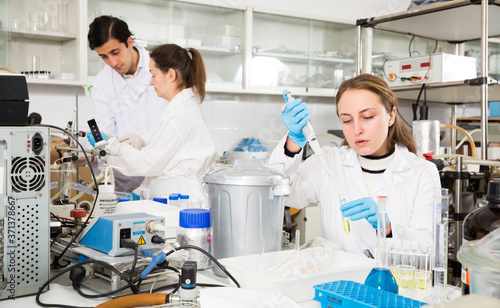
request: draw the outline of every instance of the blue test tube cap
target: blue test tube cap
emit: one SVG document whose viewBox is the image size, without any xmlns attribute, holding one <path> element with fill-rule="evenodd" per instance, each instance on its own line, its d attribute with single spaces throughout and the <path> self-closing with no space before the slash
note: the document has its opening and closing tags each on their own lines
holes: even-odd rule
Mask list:
<svg viewBox="0 0 500 308">
<path fill-rule="evenodd" d="M 118 203 L 122 202 L 126 202 L 131 200 L 128 198 L 119 198 L 118 201 Z"/>
<path fill-rule="evenodd" d="M 178 197 L 182 200 L 185 199 L 183 200 L 189 199 L 189 195 L 182 195 L 182 194 Z"/>
<path fill-rule="evenodd" d="M 158 203 L 168 204 L 168 198 L 162 198 L 156 197 L 158 198 L 153 198 L 153 201 L 160 202 Z"/>
<path fill-rule="evenodd" d="M 211 227 L 211 211 L 206 209 L 190 208 L 192 209 L 184 209 L 179 212 L 179 226 L 185 228 L 206 228 Z"/>
</svg>

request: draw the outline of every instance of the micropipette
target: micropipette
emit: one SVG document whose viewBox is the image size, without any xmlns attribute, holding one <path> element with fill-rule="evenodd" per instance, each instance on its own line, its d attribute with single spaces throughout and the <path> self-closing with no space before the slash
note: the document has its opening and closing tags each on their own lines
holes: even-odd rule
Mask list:
<svg viewBox="0 0 500 308">
<path fill-rule="evenodd" d="M 314 130 L 312 126 L 311 121 L 307 121 L 309 122 L 301 129 L 310 147 L 320 160 L 322 165 L 335 189 L 340 196 L 340 191 L 337 186 L 323 156 L 323 152 L 316 137 Z M 342 216 L 344 232 L 348 235 L 350 232 L 350 221 L 348 217 L 344 217 Z M 295 100 L 295 98 L 291 96 L 291 91 L 285 90 L 284 95 L 288 96 L 287 97 L 287 104 Z M 286 106 L 286 103 L 281 110 L 283 112 Z M 345 203 L 345 198 L 340 201 Z"/>
</svg>

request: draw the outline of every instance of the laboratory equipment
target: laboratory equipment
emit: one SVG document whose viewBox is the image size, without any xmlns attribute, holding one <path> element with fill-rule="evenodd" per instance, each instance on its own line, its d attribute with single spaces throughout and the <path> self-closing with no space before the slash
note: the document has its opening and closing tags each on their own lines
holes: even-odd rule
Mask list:
<svg viewBox="0 0 500 308">
<path fill-rule="evenodd" d="M 176 233 L 176 244 L 179 246 L 194 245 L 208 252 L 211 252 L 211 214 L 209 210 L 203 209 L 194 209 L 184 209 L 179 212 L 179 227 Z M 211 260 L 207 255 L 200 251 L 192 249 L 187 249 L 188 254 L 187 259 L 189 261 L 196 261 L 198 269 L 204 269 L 211 268 L 212 264 Z"/>
<path fill-rule="evenodd" d="M 189 196 L 190 195 L 186 195 L 182 194 L 179 197 L 179 201 L 180 207 L 185 209 L 190 207 Z"/>
<path fill-rule="evenodd" d="M 223 157 L 230 160 L 247 159 L 260 159 L 266 162 L 269 157 L 270 153 L 269 149 L 267 144 L 258 138 L 250 137 L 242 138 L 234 144 L 224 153 Z"/>
<path fill-rule="evenodd" d="M 377 241 L 376 258 L 377 264 L 368 275 L 365 281 L 365 285 L 397 294 L 398 292 L 398 285 L 391 271 L 387 268 L 386 247 L 386 236 L 387 216 L 387 212 L 386 208 L 387 204 L 387 196 L 379 196 L 378 199 L 377 226 Z"/>
<path fill-rule="evenodd" d="M 31 126 L 6 127 L 2 126 L 0 130 L 0 180 L 1 184 L 0 193 L 0 299 L 14 299 L 18 297 L 36 293 L 41 286 L 49 277 L 49 269 L 50 255 L 49 248 L 50 230 L 49 201 L 50 197 L 49 176 L 50 163 L 48 159 L 50 155 L 48 144 L 49 136 L 49 129 Z M 0 96 L 11 93 L 0 91 Z M 4 81 L 0 81 L 1 89 Z M 2 110 L 0 118 L 6 110 Z"/>
<path fill-rule="evenodd" d="M 426 83 L 436 83 L 458 81 L 462 81 L 468 79 L 472 79 L 477 77 L 476 64 L 476 59 L 472 57 L 461 56 L 443 53 L 434 53 L 436 54 L 425 55 L 413 57 L 397 59 L 390 59 L 385 62 L 384 69 L 386 79 L 390 86 L 397 86 Z"/>
<path fill-rule="evenodd" d="M 344 233 L 349 234 L 350 234 L 351 230 L 350 229 L 350 219 L 351 218 L 342 216 L 343 223 L 343 227 Z M 341 206 L 346 203 L 346 201 L 343 197 L 340 204 Z"/>
<path fill-rule="evenodd" d="M 118 202 L 117 196 L 114 192 L 115 188 L 112 170 L 113 167 L 109 165 L 105 165 L 103 168 L 103 172 L 105 173 L 104 183 L 99 184 L 99 193 L 95 205 L 94 209 L 92 213 L 93 217 L 97 217 L 105 215 L 111 215 L 115 213 Z"/>
<path fill-rule="evenodd" d="M 168 199 L 169 204 L 173 206 L 179 206 L 179 202 L 180 194 L 178 193 L 173 193 L 169 195 Z"/>
<path fill-rule="evenodd" d="M 462 245 L 458 253 L 458 260 L 468 269 L 469 285 L 471 294 L 480 294 L 500 299 L 500 256 L 499 252 L 500 242 L 500 229 L 497 229 L 480 239 L 468 242 Z"/>
<path fill-rule="evenodd" d="M 417 156 L 423 157 L 423 154 L 429 153 L 431 152 L 435 155 L 440 154 L 439 150 L 440 148 L 440 122 L 436 120 L 429 120 L 419 120 L 413 121 L 412 132 L 415 142 L 417 146 Z"/>
<path fill-rule="evenodd" d="M 365 256 L 346 252 L 335 247 L 335 243 L 329 243 L 333 245 L 332 250 L 327 246 L 300 248 L 298 256 L 300 257 L 297 266 L 284 268 L 280 271 L 273 270 L 278 266 L 283 267 L 283 262 L 297 255 L 294 250 L 286 250 L 270 252 L 220 259 L 220 263 L 237 279 L 243 289 L 247 289 L 267 291 L 273 290 L 280 291 L 284 295 L 296 302 L 311 300 L 314 296 L 313 286 L 327 281 L 344 279 L 362 283 L 375 264 L 375 260 L 367 258 Z"/>
<path fill-rule="evenodd" d="M 314 132 L 312 125 L 310 120 L 302 130 L 302 131 L 310 147 L 320 160 L 320 161 L 332 184 L 340 196 L 342 191 L 339 190 L 333 177 L 329 169 L 323 156 L 323 152 Z M 350 221 L 348 218 L 347 220 L 343 218 L 343 224 L 344 232 L 349 231 L 350 234 Z M 291 92 L 284 89 L 284 93 L 287 97 L 287 103 L 291 102 L 295 100 L 295 98 L 291 96 Z M 282 108 L 282 112 L 286 106 L 286 105 Z M 346 199 L 341 198 L 342 201 Z"/>
<path fill-rule="evenodd" d="M 440 302 L 446 300 L 447 271 L 448 267 L 448 220 L 449 202 L 448 189 L 442 188 L 434 198 L 433 225 L 433 242 L 431 263 L 432 267 L 433 279 L 432 296 L 431 301 L 434 303 Z"/>
<path fill-rule="evenodd" d="M 488 191 L 485 198 L 487 202 L 485 206 L 478 208 L 467 215 L 464 220 L 463 241 L 466 242 L 473 241 L 481 239 L 492 231 L 500 228 L 500 180 L 493 180 L 488 183 Z M 467 267 L 462 265 L 462 294 L 469 294 L 470 278 Z"/>
<path fill-rule="evenodd" d="M 163 227 L 159 227 L 155 228 L 155 224 L 165 226 L 165 221 L 163 217 L 156 216 L 143 213 L 101 216 L 92 220 L 90 224 L 86 227 L 79 240 L 79 244 L 92 248 L 113 257 L 116 256 L 133 255 L 135 250 L 123 247 L 119 240 L 126 239 L 131 239 L 139 246 L 141 250 L 148 249 L 157 250 L 164 247 L 158 243 L 154 243 L 151 238 L 156 234 L 164 239 L 164 234 Z"/>
<path fill-rule="evenodd" d="M 0 74 L 0 108 L 3 112 L 0 112 L 0 126 L 17 125 L 26 125 L 28 121 L 29 98 L 26 78 L 24 75 L 12 74 Z"/>
<path fill-rule="evenodd" d="M 290 178 L 270 171 L 261 160 L 254 159 L 252 160 L 237 160 L 226 168 L 210 172 L 205 178 L 212 213 L 213 227 L 213 254 L 217 259 L 251 254 L 261 252 L 262 247 L 261 240 L 265 239 L 264 252 L 281 250 L 284 209 L 284 196 L 289 194 L 290 188 Z"/>
<path fill-rule="evenodd" d="M 378 307 L 397 308 L 410 307 L 417 308 L 426 305 L 426 303 L 389 292 L 368 286 L 352 281 L 339 280 L 314 286 L 315 292 L 314 300 L 320 302 L 322 307 Z"/>
</svg>

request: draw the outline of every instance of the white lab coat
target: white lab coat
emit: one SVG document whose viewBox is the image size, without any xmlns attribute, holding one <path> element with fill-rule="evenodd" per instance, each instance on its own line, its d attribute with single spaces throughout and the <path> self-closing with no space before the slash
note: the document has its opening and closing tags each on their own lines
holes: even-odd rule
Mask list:
<svg viewBox="0 0 500 308">
<path fill-rule="evenodd" d="M 135 133 L 141 137 L 145 142 L 149 141 L 151 132 L 159 121 L 168 103 L 166 99 L 158 97 L 152 85 L 150 85 L 151 75 L 149 71 L 149 63 L 150 59 L 149 52 L 140 46 L 134 45 L 139 52 L 140 56 L 138 66 L 137 77 L 140 81 L 135 88 L 129 86 L 122 76 L 108 65 L 98 74 L 91 90 L 91 98 L 94 104 L 95 114 L 95 119 L 101 132 L 116 137 L 121 137 L 131 133 Z M 115 171 L 116 189 L 122 191 L 131 191 L 140 185 L 144 177 L 127 177 L 122 175 L 119 171 Z M 102 169 L 105 161 L 99 160 L 92 165 L 94 169 L 98 170 Z"/>
<path fill-rule="evenodd" d="M 130 87 L 121 75 L 107 65 L 97 76 L 91 91 L 91 98 L 94 104 L 95 112 L 95 119 L 101 132 L 106 133 L 115 137 L 121 137 L 128 134 L 135 133 L 139 135 L 146 143 L 149 141 L 151 132 L 159 121 L 168 103 L 166 99 L 158 97 L 152 85 L 150 85 L 151 75 L 149 71 L 149 65 L 150 57 L 148 51 L 139 45 L 134 45 L 139 52 L 140 56 L 138 67 L 138 78 L 142 81 L 134 88 Z"/>
<path fill-rule="evenodd" d="M 343 197 L 348 201 L 371 196 L 376 202 L 378 196 L 388 196 L 387 210 L 392 228 L 393 238 L 415 240 L 431 245 L 432 237 L 433 197 L 440 189 L 440 178 L 435 165 L 409 152 L 407 148 L 399 144 L 396 145 L 393 159 L 370 195 L 366 185 L 356 152 L 346 145 L 340 148 L 332 147 L 323 147 L 323 155 L 340 191 L 340 195 L 335 189 L 317 156 L 313 155 L 300 164 L 301 155 L 297 154 L 294 158 L 287 157 L 284 152 L 285 137 L 274 149 L 268 163 L 285 162 L 286 173 L 292 177 L 292 192 L 286 200 L 285 205 L 296 208 L 303 208 L 310 204 L 319 203 L 321 214 L 321 224 L 322 236 L 329 240 L 340 240 L 345 251 L 356 253 L 361 253 L 368 248 L 374 255 L 377 239 L 375 229 L 364 219 L 357 221 L 351 221 L 351 234 L 345 234 L 343 230 L 342 217 L 340 209 L 340 201 Z M 274 170 L 279 172 L 279 167 Z"/>
<path fill-rule="evenodd" d="M 173 98 L 161 117 L 160 121 L 152 133 L 150 142 L 140 150 L 134 148 L 128 144 L 118 142 L 117 138 L 111 138 L 105 150 L 109 151 L 108 161 L 111 165 L 115 165 L 124 169 L 124 174 L 143 176 L 147 177 L 141 186 L 150 188 L 151 197 L 165 197 L 172 193 L 189 194 L 191 203 L 195 206 L 208 208 L 208 198 L 202 186 L 204 175 L 208 171 L 210 164 L 216 157 L 215 145 L 206 125 L 199 105 L 200 101 L 191 88 L 183 90 Z"/>
</svg>

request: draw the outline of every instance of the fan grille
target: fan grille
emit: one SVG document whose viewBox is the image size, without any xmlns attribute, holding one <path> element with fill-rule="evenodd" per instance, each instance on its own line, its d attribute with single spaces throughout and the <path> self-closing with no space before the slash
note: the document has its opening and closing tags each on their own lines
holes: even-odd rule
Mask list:
<svg viewBox="0 0 500 308">
<path fill-rule="evenodd" d="M 16 193 L 28 191 L 40 191 L 44 187 L 45 183 L 45 162 L 43 158 L 39 156 L 32 157 L 16 157 L 12 159 L 11 177 L 12 189 Z"/>
</svg>

